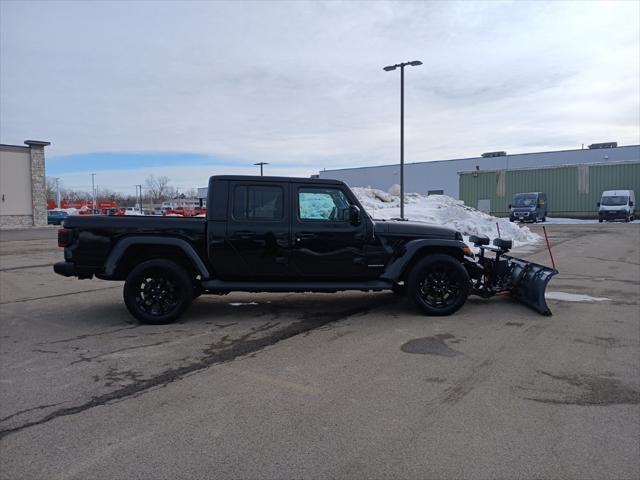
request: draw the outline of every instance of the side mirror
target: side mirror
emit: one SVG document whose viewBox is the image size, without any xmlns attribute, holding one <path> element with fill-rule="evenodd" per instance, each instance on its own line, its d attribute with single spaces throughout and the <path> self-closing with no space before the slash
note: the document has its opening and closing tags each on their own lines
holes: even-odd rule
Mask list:
<svg viewBox="0 0 640 480">
<path fill-rule="evenodd" d="M 634 202 L 633 201 L 629 201 L 629 206 L 634 206 Z"/>
<path fill-rule="evenodd" d="M 597 206 L 600 207 L 601 205 L 601 203 L 599 202 L 597 202 Z"/>
<path fill-rule="evenodd" d="M 361 222 L 361 213 L 359 207 L 355 205 L 350 205 L 348 209 L 349 215 L 349 221 L 351 225 L 356 226 L 360 224 Z"/>
<path fill-rule="evenodd" d="M 510 204 L 508 204 L 508 208 L 511 209 L 512 207 L 512 205 Z"/>
</svg>

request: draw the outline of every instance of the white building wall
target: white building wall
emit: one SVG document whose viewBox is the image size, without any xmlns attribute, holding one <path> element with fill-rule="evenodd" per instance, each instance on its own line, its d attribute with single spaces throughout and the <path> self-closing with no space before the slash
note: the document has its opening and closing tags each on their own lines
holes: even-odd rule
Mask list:
<svg viewBox="0 0 640 480">
<path fill-rule="evenodd" d="M 602 149 L 588 149 L 509 155 L 501 157 L 486 158 L 478 157 L 464 159 L 446 160 L 405 164 L 405 191 L 425 194 L 432 190 L 441 190 L 445 194 L 459 199 L 459 183 L 458 172 L 475 170 L 477 165 L 482 170 L 493 170 L 527 168 L 547 166 L 569 165 L 636 160 L 640 160 L 640 145 Z M 391 165 L 319 171 L 320 178 L 328 178 L 341 180 L 351 186 L 372 187 L 387 191 L 391 185 L 400 183 L 399 172 L 399 164 Z"/>
<path fill-rule="evenodd" d="M 0 145 L 0 228 L 7 228 L 41 226 L 47 226 L 45 174 L 45 161 L 44 148 L 50 142 L 28 140 L 24 143 L 28 146 Z"/>
<path fill-rule="evenodd" d="M 0 150 L 0 216 L 17 215 L 32 215 L 31 169 L 31 164 L 30 151 L 28 147 L 17 147 L 13 149 L 4 149 Z"/>
</svg>

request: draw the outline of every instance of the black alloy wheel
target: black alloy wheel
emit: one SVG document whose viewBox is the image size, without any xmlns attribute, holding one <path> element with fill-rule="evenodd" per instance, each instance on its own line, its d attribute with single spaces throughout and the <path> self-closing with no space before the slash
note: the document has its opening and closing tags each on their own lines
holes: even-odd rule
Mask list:
<svg viewBox="0 0 640 480">
<path fill-rule="evenodd" d="M 194 290 L 192 282 L 184 268 L 175 262 L 168 260 L 157 259 L 144 262 L 136 266 L 127 277 L 123 292 L 125 303 L 130 313 L 142 323 L 153 324 L 166 324 L 177 320 L 190 304 L 194 296 Z"/>
<path fill-rule="evenodd" d="M 439 316 L 450 315 L 463 306 L 469 293 L 470 283 L 469 275 L 463 265 L 454 257 L 443 254 L 427 255 L 417 263 L 411 271 L 408 280 L 408 289 L 409 297 L 425 314 Z"/>
</svg>

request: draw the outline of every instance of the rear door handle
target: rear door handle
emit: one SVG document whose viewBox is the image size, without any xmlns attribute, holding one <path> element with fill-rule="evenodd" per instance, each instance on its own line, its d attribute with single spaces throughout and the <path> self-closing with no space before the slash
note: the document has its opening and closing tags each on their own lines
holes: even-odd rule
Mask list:
<svg viewBox="0 0 640 480">
<path fill-rule="evenodd" d="M 296 234 L 296 241 L 298 241 L 298 242 L 302 240 L 314 239 L 317 238 L 317 234 L 313 233 L 300 233 Z"/>
<path fill-rule="evenodd" d="M 250 239 L 255 237 L 256 236 L 256 232 L 252 231 L 239 231 L 235 232 L 234 237 L 242 239 Z"/>
</svg>

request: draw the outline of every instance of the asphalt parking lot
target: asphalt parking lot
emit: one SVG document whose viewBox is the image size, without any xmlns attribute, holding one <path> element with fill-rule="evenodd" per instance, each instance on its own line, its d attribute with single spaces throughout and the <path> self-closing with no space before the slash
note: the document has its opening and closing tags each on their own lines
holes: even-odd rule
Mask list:
<svg viewBox="0 0 640 480">
<path fill-rule="evenodd" d="M 179 323 L 165 326 L 140 326 L 129 316 L 123 304 L 120 283 L 66 279 L 53 274 L 51 264 L 62 258 L 52 229 L 0 233 L 0 478 L 7 479 L 355 478 L 413 479 L 488 478 L 640 479 L 640 224 L 588 224 L 548 226 L 559 273 L 547 290 L 605 298 L 596 302 L 548 301 L 555 315 L 545 318 L 508 298 L 470 299 L 458 314 L 442 318 L 423 317 L 394 294 L 240 294 L 199 298 Z M 548 253 L 542 243 L 521 256 L 549 265 Z"/>
</svg>

